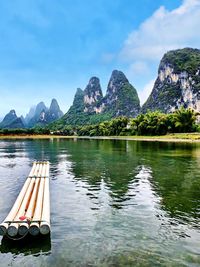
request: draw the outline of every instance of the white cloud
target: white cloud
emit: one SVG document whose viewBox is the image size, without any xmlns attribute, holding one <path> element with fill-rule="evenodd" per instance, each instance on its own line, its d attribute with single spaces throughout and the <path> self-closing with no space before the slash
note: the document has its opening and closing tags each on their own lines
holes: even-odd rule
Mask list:
<svg viewBox="0 0 200 267">
<path fill-rule="evenodd" d="M 153 13 L 153 15 L 146 20 L 140 25 L 138 29 L 133 31 L 124 42 L 124 45 L 120 53 L 120 59 L 127 61 L 132 63 L 136 61 L 155 61 L 160 60 L 164 53 L 169 50 L 191 46 L 192 47 L 199 47 L 200 43 L 200 37 L 199 33 L 200 25 L 200 0 L 185 0 L 179 8 L 169 11 L 164 7 L 162 6 L 157 10 Z"/>
<path fill-rule="evenodd" d="M 128 77 L 132 79 L 133 85 L 135 83 L 140 99 L 142 105 L 147 99 L 152 90 L 160 61 L 166 51 L 187 47 L 200 48 L 200 36 L 199 32 L 200 26 L 200 0 L 184 0 L 178 8 L 170 11 L 163 6 L 160 7 L 135 30 L 131 32 L 125 41 L 118 55 L 119 60 L 124 63 L 124 62 L 128 63 L 126 72 Z"/>
<path fill-rule="evenodd" d="M 138 93 L 140 100 L 140 104 L 143 105 L 149 96 L 152 90 L 154 85 L 155 79 L 150 80 L 144 87 L 143 90 L 138 91 Z"/>
</svg>

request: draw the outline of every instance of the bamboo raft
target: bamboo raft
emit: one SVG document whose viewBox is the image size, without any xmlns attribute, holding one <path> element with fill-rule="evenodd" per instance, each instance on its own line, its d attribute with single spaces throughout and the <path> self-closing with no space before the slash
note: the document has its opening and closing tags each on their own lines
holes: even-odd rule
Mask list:
<svg viewBox="0 0 200 267">
<path fill-rule="evenodd" d="M 39 234 L 45 235 L 50 233 L 50 208 L 49 185 L 49 162 L 34 162 L 31 171 L 24 184 L 12 208 L 9 213 L 5 219 L 0 225 L 0 235 L 5 235 L 11 238 L 19 237 L 23 238 L 25 236 L 29 233 L 33 236 L 37 236 Z"/>
</svg>

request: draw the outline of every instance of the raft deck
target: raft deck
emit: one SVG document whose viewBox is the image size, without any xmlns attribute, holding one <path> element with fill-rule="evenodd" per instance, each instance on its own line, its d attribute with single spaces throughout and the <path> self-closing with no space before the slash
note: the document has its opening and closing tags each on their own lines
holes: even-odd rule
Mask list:
<svg viewBox="0 0 200 267">
<path fill-rule="evenodd" d="M 8 215 L 5 219 L 0 225 L 0 235 L 6 235 L 11 238 L 18 237 L 23 237 L 29 233 L 34 236 L 36 236 L 39 234 L 45 235 L 50 233 L 50 207 L 49 184 L 49 161 L 43 162 L 33 162 L 33 165 L 29 175 L 26 180 L 13 206 Z"/>
</svg>

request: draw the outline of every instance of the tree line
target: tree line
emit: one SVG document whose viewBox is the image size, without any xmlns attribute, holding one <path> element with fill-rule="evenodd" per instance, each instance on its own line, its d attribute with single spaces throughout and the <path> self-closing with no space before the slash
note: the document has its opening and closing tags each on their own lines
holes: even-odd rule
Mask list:
<svg viewBox="0 0 200 267">
<path fill-rule="evenodd" d="M 148 112 L 145 114 L 141 114 L 136 117 L 131 119 L 124 117 L 115 118 L 110 121 L 103 122 L 96 125 L 84 126 L 77 129 L 77 134 L 81 136 L 87 135 L 92 136 L 98 136 L 131 135 L 164 135 L 168 133 L 177 133 L 196 132 L 200 130 L 200 126 L 196 122 L 198 114 L 191 109 L 180 108 L 180 109 L 170 114 L 165 114 L 158 111 Z"/>
<path fill-rule="evenodd" d="M 148 112 L 145 114 L 139 114 L 136 118 L 118 117 L 111 120 L 92 125 L 78 126 L 71 126 L 67 125 L 62 128 L 58 130 L 49 128 L 49 126 L 43 127 L 38 127 L 30 129 L 1 129 L 0 134 L 48 134 L 67 135 L 71 136 L 75 135 L 82 136 L 119 136 L 142 135 L 164 135 L 168 133 L 177 133 L 196 132 L 200 132 L 200 126 L 197 122 L 197 116 L 200 114 L 190 109 L 184 109 L 183 107 L 173 112 L 175 113 L 166 114 L 159 111 Z"/>
<path fill-rule="evenodd" d="M 0 135 L 41 135 L 48 134 L 46 135 L 50 134 L 50 129 L 46 128 L 38 127 L 34 128 L 24 128 L 8 129 L 0 129 Z"/>
</svg>

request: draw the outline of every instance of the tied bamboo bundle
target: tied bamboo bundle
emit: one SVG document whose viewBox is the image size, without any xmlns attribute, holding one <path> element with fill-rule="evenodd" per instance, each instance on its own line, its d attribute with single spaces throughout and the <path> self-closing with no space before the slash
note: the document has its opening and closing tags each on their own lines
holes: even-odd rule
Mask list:
<svg viewBox="0 0 200 267">
<path fill-rule="evenodd" d="M 50 233 L 50 215 L 49 182 L 49 162 L 34 162 L 30 173 L 21 190 L 11 210 L 8 215 L 0 226 L 0 235 L 7 235 L 12 238 L 18 235 L 23 237 L 29 232 L 31 235 L 46 234 Z"/>
</svg>

